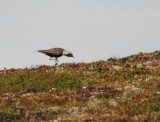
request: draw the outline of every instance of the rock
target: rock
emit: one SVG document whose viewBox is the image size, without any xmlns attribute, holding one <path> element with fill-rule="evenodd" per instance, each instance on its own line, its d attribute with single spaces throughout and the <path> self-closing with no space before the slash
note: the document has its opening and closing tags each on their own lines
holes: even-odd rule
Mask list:
<svg viewBox="0 0 160 122">
<path fill-rule="evenodd" d="M 23 94 L 20 96 L 24 97 L 28 97 L 34 94 L 35 93 L 25 93 L 27 94 Z"/>
<path fill-rule="evenodd" d="M 49 107 L 48 110 L 56 111 L 61 109 L 58 107 Z"/>
<path fill-rule="evenodd" d="M 76 114 L 79 112 L 79 107 L 72 107 L 66 112 L 69 114 L 75 115 Z"/>
<path fill-rule="evenodd" d="M 131 99 L 129 98 L 133 95 L 133 91 L 131 90 L 126 90 L 128 91 L 124 91 L 122 97 L 124 99 Z"/>
<path fill-rule="evenodd" d="M 145 82 L 150 81 L 150 79 L 146 79 L 144 80 Z"/>
<path fill-rule="evenodd" d="M 110 100 L 109 101 L 109 105 L 112 106 L 116 107 L 118 103 L 113 99 L 112 99 Z"/>
<path fill-rule="evenodd" d="M 160 94 L 159 90 L 157 93 L 158 94 Z"/>
<path fill-rule="evenodd" d="M 114 67 L 112 68 L 118 71 L 123 69 L 122 68 L 122 67 L 115 65 L 111 66 Z"/>
<path fill-rule="evenodd" d="M 53 91 L 54 91 L 57 89 L 55 88 L 50 89 Z"/>
<path fill-rule="evenodd" d="M 133 94 L 139 94 L 141 90 L 141 89 L 136 87 L 133 85 L 129 86 L 125 86 L 124 88 L 124 91 L 122 97 L 125 99 L 130 99 Z"/>
<path fill-rule="evenodd" d="M 89 100 L 93 100 L 95 97 L 96 96 L 93 96 L 89 97 Z"/>
<path fill-rule="evenodd" d="M 84 90 L 87 88 L 84 86 L 81 88 Z"/>
<path fill-rule="evenodd" d="M 146 65 L 151 64 L 153 62 L 151 61 L 147 61 L 142 64 Z"/>
<path fill-rule="evenodd" d="M 90 99 L 87 105 L 88 108 L 91 109 L 97 109 L 95 108 L 99 107 L 99 105 L 102 101 L 96 98 L 92 98 L 94 99 Z"/>
<path fill-rule="evenodd" d="M 130 90 L 135 91 L 140 89 L 138 88 L 137 88 L 133 85 L 129 86 L 125 86 L 124 89 L 126 90 Z"/>
<path fill-rule="evenodd" d="M 101 92 L 93 92 L 89 93 L 93 96 L 90 97 L 94 96 L 97 97 L 103 96 L 103 93 Z"/>
<path fill-rule="evenodd" d="M 142 68 L 143 67 L 142 63 L 138 63 L 140 64 L 137 64 L 137 68 Z"/>
</svg>

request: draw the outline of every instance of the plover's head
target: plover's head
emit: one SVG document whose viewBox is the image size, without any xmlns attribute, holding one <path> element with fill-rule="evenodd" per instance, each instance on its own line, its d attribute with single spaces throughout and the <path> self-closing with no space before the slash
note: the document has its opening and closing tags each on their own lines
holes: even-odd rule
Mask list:
<svg viewBox="0 0 160 122">
<path fill-rule="evenodd" d="M 74 57 L 72 53 L 73 52 L 68 51 L 68 55 L 66 56 L 70 57 L 73 57 L 74 59 Z"/>
<path fill-rule="evenodd" d="M 63 54 L 64 55 L 68 57 L 73 57 L 74 58 L 73 54 L 71 54 L 73 53 L 69 51 L 65 51 L 64 49 Z"/>
</svg>

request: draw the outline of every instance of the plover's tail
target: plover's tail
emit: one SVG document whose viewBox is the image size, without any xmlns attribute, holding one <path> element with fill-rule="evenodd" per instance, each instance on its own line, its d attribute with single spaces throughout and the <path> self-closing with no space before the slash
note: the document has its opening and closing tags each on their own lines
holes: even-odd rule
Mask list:
<svg viewBox="0 0 160 122">
<path fill-rule="evenodd" d="M 38 52 L 45 53 L 46 53 L 47 50 L 38 50 Z"/>
</svg>

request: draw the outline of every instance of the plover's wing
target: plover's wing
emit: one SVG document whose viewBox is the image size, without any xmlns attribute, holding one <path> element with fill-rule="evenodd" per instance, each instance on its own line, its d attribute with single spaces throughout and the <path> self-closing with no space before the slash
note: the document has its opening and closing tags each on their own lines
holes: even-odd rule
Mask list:
<svg viewBox="0 0 160 122">
<path fill-rule="evenodd" d="M 48 53 L 56 55 L 62 55 L 64 50 L 63 48 L 52 48 L 46 51 L 48 52 Z"/>
</svg>

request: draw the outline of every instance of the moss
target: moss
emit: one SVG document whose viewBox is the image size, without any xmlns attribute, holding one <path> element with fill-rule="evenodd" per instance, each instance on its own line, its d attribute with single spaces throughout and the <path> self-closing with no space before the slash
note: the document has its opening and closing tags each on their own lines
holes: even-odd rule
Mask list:
<svg viewBox="0 0 160 122">
<path fill-rule="evenodd" d="M 151 112 L 156 111 L 154 112 L 160 111 L 160 105 L 159 100 L 160 102 L 160 96 L 158 95 L 151 95 L 149 98 L 149 102 L 153 104 L 150 104 L 150 110 Z"/>
<path fill-rule="evenodd" d="M 126 64 L 125 67 L 128 68 L 132 66 L 130 64 Z"/>
<path fill-rule="evenodd" d="M 8 108 L 1 113 L 2 114 L 7 117 L 11 118 L 15 118 L 19 116 L 21 116 L 21 114 L 19 110 L 15 111 L 11 108 Z"/>
<path fill-rule="evenodd" d="M 58 88 L 59 89 L 65 89 L 69 88 L 72 89 L 76 88 L 81 88 L 82 86 L 79 79 L 80 78 L 79 75 L 75 74 L 63 73 L 52 72 L 54 71 L 50 72 L 33 72 L 27 73 L 27 72 L 23 74 L 19 73 L 16 74 L 12 73 L 9 74 L 8 77 L 0 77 L 0 80 L 4 81 L 0 83 L 0 85 L 2 89 L 0 89 L 0 93 L 5 92 L 10 92 L 14 91 L 30 89 L 40 91 L 46 91 L 54 87 Z M 5 86 L 4 88 L 4 84 L 5 82 Z M 83 77 L 83 76 L 84 75 L 80 76 Z"/>
<path fill-rule="evenodd" d="M 134 119 L 138 121 L 148 120 L 149 121 L 157 115 L 157 120 L 160 119 L 159 115 L 160 111 L 160 97 L 159 92 L 160 88 L 159 77 L 160 75 L 158 62 L 160 58 L 158 57 L 159 53 L 154 53 L 143 54 L 126 57 L 126 59 L 110 59 L 110 61 L 101 61 L 89 63 L 67 64 L 63 64 L 59 66 L 55 67 L 47 66 L 40 66 L 35 68 L 27 69 L 29 68 L 21 69 L 13 69 L 2 71 L 0 73 L 0 95 L 1 96 L 0 103 L 0 109 L 1 107 L 0 114 L 1 120 L 7 120 L 2 117 L 8 117 L 10 121 L 12 119 L 17 119 L 22 116 L 25 120 L 24 116 L 27 115 L 27 119 L 35 117 L 35 120 L 44 120 L 56 118 L 61 117 L 65 117 L 67 110 L 66 108 L 75 106 L 81 111 L 77 113 L 81 116 L 82 113 L 86 118 L 82 119 L 92 118 L 96 121 L 125 121 Z M 152 69 L 147 68 L 148 64 L 144 64 L 146 60 L 153 61 L 154 58 L 154 62 L 150 63 L 153 65 Z M 117 104 L 116 106 L 109 105 L 109 99 L 113 99 L 116 100 Z M 116 65 L 121 68 L 119 70 L 115 70 L 111 65 Z M 140 63 L 144 63 L 140 69 L 135 66 Z M 23 109 L 22 111 L 16 110 L 15 106 Z M 129 98 L 124 94 L 131 94 Z M 59 106 L 59 108 L 54 108 L 55 106 Z M 147 113 L 148 117 L 145 117 Z"/>
</svg>

